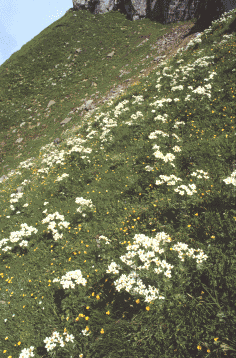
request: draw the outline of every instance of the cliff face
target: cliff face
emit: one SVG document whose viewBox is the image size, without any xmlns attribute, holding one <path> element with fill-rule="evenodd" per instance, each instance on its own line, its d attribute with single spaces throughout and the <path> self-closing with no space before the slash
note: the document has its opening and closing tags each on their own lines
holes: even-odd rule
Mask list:
<svg viewBox="0 0 236 358">
<path fill-rule="evenodd" d="M 144 0 L 73 0 L 73 10 L 87 9 L 94 14 L 100 14 L 105 13 L 112 10 L 115 11 L 119 11 L 122 13 L 126 14 L 128 18 L 132 20 L 136 20 L 148 17 L 154 20 L 159 21 L 163 23 L 168 23 L 178 21 L 184 21 L 189 20 L 194 17 L 194 13 L 196 4 L 200 1 L 198 0 L 150 0 L 150 1 Z"/>
<path fill-rule="evenodd" d="M 202 11 L 207 18 L 209 14 L 214 13 L 223 8 L 224 10 L 222 13 L 236 7 L 236 0 L 207 0 L 209 1 L 201 0 L 73 0 L 73 10 L 87 9 L 94 14 L 102 14 L 112 10 L 115 11 L 119 11 L 127 16 L 128 19 L 133 20 L 141 19 L 146 17 L 164 24 L 181 21 L 187 21 L 195 17 L 196 13 L 196 9 L 198 5 L 200 6 Z"/>
<path fill-rule="evenodd" d="M 193 18 L 195 14 L 195 10 L 196 6 L 199 1 L 199 0 L 192 1 L 190 0 L 172 0 L 167 6 L 165 10 L 164 16 L 165 22 L 166 23 L 181 21 L 185 21 L 189 20 Z"/>
<path fill-rule="evenodd" d="M 200 0 L 153 0 L 149 1 L 145 0 L 73 0 L 73 10 L 87 9 L 94 14 L 102 14 L 112 10 L 115 11 L 120 11 L 125 14 L 126 14 L 128 18 L 132 20 L 136 20 L 148 17 L 164 23 L 167 23 L 175 21 L 182 21 L 191 19 L 194 15 L 194 9 L 195 3 Z"/>
</svg>

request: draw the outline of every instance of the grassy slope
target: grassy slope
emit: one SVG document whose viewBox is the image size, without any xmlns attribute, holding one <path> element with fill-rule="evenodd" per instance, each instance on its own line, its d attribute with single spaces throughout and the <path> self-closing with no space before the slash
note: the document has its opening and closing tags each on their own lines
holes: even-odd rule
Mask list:
<svg viewBox="0 0 236 358">
<path fill-rule="evenodd" d="M 213 342 L 233 338 L 235 332 L 234 283 L 235 191 L 233 185 L 225 185 L 221 181 L 232 173 L 235 156 L 235 50 L 235 35 L 218 46 L 229 29 L 223 24 L 204 36 L 201 43 L 186 51 L 183 56 L 184 61 L 177 64 L 175 59 L 170 60 L 171 73 L 178 72 L 180 65 L 190 65 L 198 58 L 215 55 L 210 67 L 198 66 L 194 73 L 189 72 L 186 84 L 197 87 L 203 85 L 205 78 L 209 78 L 209 68 L 218 75 L 206 83 L 213 83 L 210 100 L 206 95 L 196 94 L 197 101 L 184 102 L 185 95 L 171 91 L 168 74 L 163 77 L 164 85 L 159 94 L 156 87 L 158 75 L 156 70 L 109 106 L 102 106 L 96 113 L 111 111 L 123 100 L 128 99 L 129 112 L 113 118 L 120 126 L 112 128 L 109 141 L 104 143 L 96 136 L 87 139 L 86 148 L 92 148 L 92 155 L 82 160 L 79 153 L 72 153 L 64 165 L 54 163 L 47 174 L 39 171 L 48 165 L 42 162 L 45 146 L 56 137 L 62 137 L 65 141 L 56 149 L 68 151 L 67 138 L 85 138 L 91 130 L 101 132 L 100 119 L 75 116 L 63 129 L 60 123 L 74 107 L 78 107 L 95 93 L 101 98 L 115 85 L 123 82 L 151 63 L 151 57 L 141 65 L 141 60 L 150 54 L 150 48 L 160 36 L 180 24 L 160 25 L 146 20 L 130 22 L 117 12 L 95 17 L 85 11 L 76 16 L 70 12 L 43 31 L 0 67 L 1 83 L 0 98 L 2 158 L 0 175 L 7 174 L 5 164 L 13 169 L 32 156 L 36 159 L 31 169 L 20 168 L 21 175 L 14 175 L 1 184 L 1 240 L 20 228 L 20 224 L 25 223 L 38 229 L 37 235 L 32 235 L 28 249 L 15 245 L 11 255 L 2 252 L 1 274 L 2 280 L 0 299 L 10 302 L 9 311 L 1 306 L 1 315 L 8 318 L 8 325 L 1 331 L 1 349 L 6 357 L 18 358 L 20 350 L 32 345 L 38 348 L 36 357 L 48 357 L 41 340 L 53 330 L 65 327 L 74 335 L 79 334 L 72 322 L 64 317 L 78 315 L 78 309 L 65 297 L 65 308 L 59 307 L 62 299 L 55 298 L 62 286 L 50 283 L 53 279 L 78 268 L 78 256 L 81 270 L 90 276 L 89 289 L 78 300 L 82 311 L 90 317 L 89 326 L 93 334 L 92 343 L 83 349 L 84 357 L 109 357 L 108 342 L 115 347 L 110 357 L 149 357 L 153 356 L 180 357 L 206 357 L 210 352 L 212 357 L 221 357 L 225 353 Z M 116 260 L 127 251 L 122 244 L 132 241 L 135 234 L 142 233 L 150 237 L 164 229 L 174 242 L 181 241 L 196 249 L 201 248 L 209 257 L 205 273 L 201 273 L 193 265 L 182 281 L 175 281 L 162 307 L 133 300 L 132 295 L 127 296 L 112 292 L 114 304 L 103 296 L 110 297 L 102 282 L 108 276 L 104 271 L 111 259 Z M 160 175 L 174 175 L 187 184 L 186 178 L 197 168 L 209 172 L 209 180 L 189 179 L 198 185 L 197 194 L 192 197 L 178 195 L 169 187 L 155 184 Z M 49 202 L 48 213 L 60 212 L 70 224 L 59 244 L 41 222 L 45 216 L 45 202 Z M 77 217 L 75 197 L 91 199 L 96 208 L 85 217 Z M 164 154 L 175 152 L 175 168 L 153 157 L 153 144 L 161 145 Z M 127 321 L 142 325 L 138 332 L 122 319 L 125 328 L 116 331 L 115 336 L 101 335 L 103 326 L 106 332 L 111 332 L 118 318 L 124 318 L 126 314 Z M 9 198 L 24 180 L 31 180 L 30 185 L 24 187 L 24 194 L 15 205 L 15 211 L 11 212 Z M 154 115 L 150 106 L 156 99 L 180 97 L 181 101 L 158 109 Z M 104 244 L 98 252 L 94 238 L 98 233 L 112 239 L 114 249 L 109 249 Z M 193 303 L 191 297 L 199 297 L 204 287 L 206 300 L 213 309 L 199 312 L 199 303 Z M 157 129 L 176 134 L 182 139 L 179 144 L 173 136 L 150 140 L 149 135 Z M 153 335 L 152 325 L 157 326 L 164 322 L 169 328 L 162 337 Z M 32 295 L 44 297 L 45 310 L 41 315 L 35 299 L 31 310 Z M 145 116 L 132 126 L 123 124 L 139 111 Z M 102 297 L 104 306 L 100 306 L 86 296 L 94 291 Z M 154 116 L 166 113 L 170 118 L 166 123 L 156 122 Z M 73 133 L 64 131 L 83 120 L 84 126 Z M 220 302 L 215 308 L 211 298 L 215 293 L 215 280 Z M 149 42 L 137 50 L 141 37 L 150 34 Z M 131 105 L 134 96 L 143 95 L 144 103 Z M 184 121 L 185 126 L 173 130 L 172 121 Z M 69 178 L 57 183 L 57 176 L 68 172 Z M 56 101 L 47 115 L 46 106 L 51 99 Z M 187 281 L 192 283 L 187 285 L 188 297 L 180 289 Z M 227 315 L 227 326 L 218 315 L 219 311 Z M 101 315 L 108 307 L 112 315 L 108 318 Z M 131 72 L 118 80 L 121 69 Z M 81 48 L 82 52 L 72 61 L 76 48 Z M 114 48 L 115 55 L 111 60 L 106 57 Z M 181 148 L 181 154 L 172 150 L 175 144 Z M 114 338 L 119 331 L 120 338 L 116 347 Z M 99 270 L 97 274 L 91 269 L 92 262 Z M 18 137 L 24 139 L 19 145 L 14 143 Z M 130 343 L 126 346 L 124 341 L 128 334 Z M 151 275 L 145 282 L 154 284 Z M 171 87 L 185 84 L 177 81 Z M 103 254 L 103 264 L 97 258 Z M 82 347 L 76 347 L 77 357 Z M 180 332 L 174 333 L 176 327 L 181 327 Z M 85 304 L 90 306 L 90 311 L 86 312 Z M 149 165 L 155 170 L 144 170 Z M 48 146 L 50 153 L 56 148 Z M 21 204 L 27 202 L 31 205 L 25 207 Z M 22 310 L 22 305 L 27 306 L 27 311 Z M 14 311 L 17 318 L 11 318 Z M 98 84 L 95 89 L 91 82 Z"/>
<path fill-rule="evenodd" d="M 0 68 L 1 79 L 0 98 L 1 127 L 0 134 L 1 151 L 0 176 L 6 173 L 7 168 L 15 168 L 22 160 L 24 153 L 33 157 L 37 155 L 42 145 L 50 142 L 56 137 L 60 136 L 64 129 L 60 124 L 63 119 L 70 117 L 69 113 L 73 108 L 81 106 L 85 100 L 93 99 L 94 103 L 98 102 L 114 85 L 125 84 L 127 79 L 137 76 L 137 72 L 153 66 L 153 58 L 159 55 L 158 50 L 151 50 L 151 48 L 160 37 L 186 23 L 164 25 L 145 20 L 141 22 L 133 22 L 125 19 L 125 16 L 118 13 L 95 17 L 86 11 L 79 13 L 79 20 L 74 12 L 70 12 L 44 30 L 10 57 Z M 51 99 L 57 103 L 47 112 L 47 106 Z M 150 37 L 148 43 L 136 48 L 146 37 Z M 115 49 L 115 53 L 112 59 L 106 56 Z M 121 70 L 130 72 L 119 78 Z M 66 125 L 66 129 L 71 127 L 75 123 L 71 122 Z M 22 143 L 16 143 L 17 138 L 23 138 Z M 185 24 L 193 25 L 193 21 L 189 21 Z M 80 48 L 83 52 L 75 53 Z M 22 122 L 26 123 L 21 127 Z M 113 16 L 118 20 L 113 20 Z M 149 59 L 145 59 L 148 54 Z"/>
</svg>

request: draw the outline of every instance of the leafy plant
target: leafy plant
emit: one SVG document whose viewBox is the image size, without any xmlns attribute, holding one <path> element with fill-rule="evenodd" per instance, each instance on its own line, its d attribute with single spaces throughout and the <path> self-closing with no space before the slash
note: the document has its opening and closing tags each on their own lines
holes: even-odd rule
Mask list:
<svg viewBox="0 0 236 358">
<path fill-rule="evenodd" d="M 0 67 L 1 84 L 0 93 L 2 159 L 1 166 L 2 174 L 6 172 L 6 166 L 14 168 L 1 183 L 0 232 L 1 283 L 0 290 L 0 347 L 3 357 L 70 358 L 163 357 L 167 358 L 200 357 L 233 357 L 235 353 L 235 222 L 236 218 L 235 203 L 235 33 L 229 34 L 230 25 L 235 19 L 235 9 L 215 21 L 184 49 L 180 48 L 171 58 L 158 64 L 157 69 L 144 78 L 140 76 L 123 94 L 96 108 L 93 113 L 79 115 L 76 111 L 64 131 L 60 123 L 73 109 L 81 106 L 82 99 L 105 95 L 113 83 L 124 83 L 127 74 L 118 80 L 119 70 L 125 69 L 136 75 L 141 65 L 149 67 L 145 59 L 150 52 L 148 45 L 137 48 L 138 35 L 152 34 L 150 43 L 180 24 L 161 25 L 146 19 L 141 23 L 125 20 L 123 15 L 115 12 L 94 16 L 85 11 L 69 12 L 34 38 Z M 116 50 L 114 58 L 107 60 L 107 55 L 113 46 Z M 96 92 L 90 82 L 96 81 Z M 54 145 L 54 137 L 62 138 Z M 24 140 L 16 142 L 18 137 Z"/>
</svg>

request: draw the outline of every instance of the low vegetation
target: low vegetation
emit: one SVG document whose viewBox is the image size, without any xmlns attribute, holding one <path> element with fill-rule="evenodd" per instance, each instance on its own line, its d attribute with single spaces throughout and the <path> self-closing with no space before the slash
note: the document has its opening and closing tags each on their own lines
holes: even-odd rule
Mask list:
<svg viewBox="0 0 236 358">
<path fill-rule="evenodd" d="M 150 44 L 163 34 L 174 28 L 176 24 L 164 25 L 147 20 L 132 22 L 117 12 L 94 16 L 86 11 L 70 11 L 25 45 L 0 67 L 1 160 L 0 167 L 2 175 L 8 175 L 0 184 L 1 205 L 0 210 L 0 347 L 1 357 L 72 358 L 144 358 L 235 357 L 236 345 L 235 339 L 236 327 L 235 309 L 236 279 L 235 141 L 236 41 L 235 33 L 232 29 L 236 15 L 235 10 L 224 15 L 167 61 L 160 62 L 158 69 L 128 88 L 122 95 L 100 106 L 92 114 L 80 116 L 77 111 L 63 129 L 60 123 L 74 107 L 79 107 L 83 99 L 105 94 L 111 87 L 138 72 L 142 62 L 148 67 L 148 61 L 141 62 L 150 52 Z M 137 48 L 141 36 L 149 35 L 149 42 Z M 122 68 L 130 72 L 119 79 L 118 74 Z M 112 59 L 107 59 L 107 54 L 114 49 L 116 54 Z M 46 109 L 50 100 L 56 101 L 50 108 Z M 79 47 L 78 56 L 71 57 Z M 61 138 L 54 144 L 55 137 Z M 90 84 L 96 82 L 96 89 Z"/>
</svg>

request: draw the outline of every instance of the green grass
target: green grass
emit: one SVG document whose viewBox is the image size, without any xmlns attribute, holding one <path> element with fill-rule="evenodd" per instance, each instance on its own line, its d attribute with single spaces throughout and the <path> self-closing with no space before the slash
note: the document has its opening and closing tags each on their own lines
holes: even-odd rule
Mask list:
<svg viewBox="0 0 236 358">
<path fill-rule="evenodd" d="M 159 67 L 115 99 L 101 106 L 90 116 L 73 114 L 73 119 L 63 128 L 60 123 L 74 107 L 79 107 L 83 99 L 106 93 L 113 86 L 138 73 L 141 65 L 148 67 L 151 59 L 141 62 L 150 52 L 150 44 L 178 24 L 163 25 L 147 20 L 132 22 L 117 12 L 94 16 L 86 11 L 69 12 L 25 45 L 0 67 L 1 159 L 1 175 L 7 174 L 6 168 L 16 171 L 1 183 L 0 230 L 1 279 L 0 296 L 0 357 L 111 358 L 126 357 L 132 358 L 235 357 L 236 345 L 235 338 L 236 328 L 235 307 L 236 282 L 235 227 L 235 128 L 236 38 L 230 29 L 236 15 L 236 10 L 224 15 L 191 43 L 185 51 L 181 50 L 167 62 L 160 63 Z M 56 330 L 63 343 L 54 341 L 55 346 L 50 348 L 48 341 Z M 151 34 L 150 41 L 139 48 L 140 36 Z M 139 277 L 138 285 L 126 278 L 135 271 Z M 83 49 L 72 63 L 72 57 L 77 47 Z M 56 147 L 52 142 L 55 137 L 62 137 L 62 142 Z M 120 69 L 131 71 L 128 75 L 118 78 Z M 114 47 L 115 53 L 111 60 L 106 58 Z M 50 100 L 56 101 L 47 112 L 46 108 Z M 148 296 L 142 289 L 151 289 Z M 63 278 L 68 272 L 74 277 Z M 23 138 L 22 143 L 16 143 L 17 138 Z M 96 81 L 96 90 L 90 85 Z M 130 284 L 125 287 L 125 277 Z M 129 253 L 128 261 L 123 258 Z"/>
</svg>

